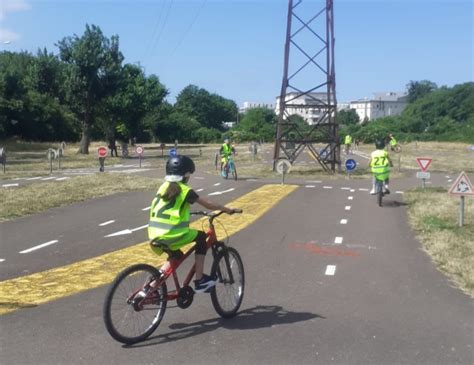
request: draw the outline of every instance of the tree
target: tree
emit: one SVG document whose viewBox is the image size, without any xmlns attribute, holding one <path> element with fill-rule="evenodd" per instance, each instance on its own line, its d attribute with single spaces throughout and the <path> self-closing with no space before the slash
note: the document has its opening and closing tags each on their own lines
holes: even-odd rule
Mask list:
<svg viewBox="0 0 474 365">
<path fill-rule="evenodd" d="M 71 106 L 78 115 L 82 121 L 82 135 L 79 153 L 88 154 L 91 129 L 94 119 L 93 113 L 103 98 L 115 92 L 117 87 L 123 56 L 119 49 L 119 36 L 112 36 L 110 40 L 104 36 L 99 27 L 86 25 L 86 30 L 82 36 L 65 37 L 57 43 L 60 53 L 60 59 L 69 65 L 67 79 L 68 95 Z"/>
<path fill-rule="evenodd" d="M 426 80 L 419 81 L 415 81 L 411 80 L 407 85 L 408 95 L 408 102 L 411 103 L 437 89 L 437 87 L 436 83 Z"/>
<path fill-rule="evenodd" d="M 351 109 L 347 110 L 342 110 L 337 113 L 337 121 L 339 124 L 346 125 L 354 125 L 359 123 L 360 121 L 359 115 L 357 113 L 355 109 Z"/>
<path fill-rule="evenodd" d="M 262 108 L 253 108 L 246 112 L 239 123 L 232 129 L 232 134 L 234 139 L 243 140 L 271 140 L 274 138 L 276 129 L 276 116 L 273 110 Z"/>
</svg>

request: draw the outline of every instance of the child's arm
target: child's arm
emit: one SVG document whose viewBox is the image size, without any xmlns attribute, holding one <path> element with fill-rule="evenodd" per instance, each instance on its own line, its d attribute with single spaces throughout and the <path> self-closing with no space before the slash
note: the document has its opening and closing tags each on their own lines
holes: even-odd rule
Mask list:
<svg viewBox="0 0 474 365">
<path fill-rule="evenodd" d="M 201 197 L 200 197 L 195 201 L 204 207 L 210 210 L 219 210 L 223 211 L 228 214 L 232 214 L 234 213 L 234 209 L 226 207 L 216 203 L 212 202 Z"/>
</svg>

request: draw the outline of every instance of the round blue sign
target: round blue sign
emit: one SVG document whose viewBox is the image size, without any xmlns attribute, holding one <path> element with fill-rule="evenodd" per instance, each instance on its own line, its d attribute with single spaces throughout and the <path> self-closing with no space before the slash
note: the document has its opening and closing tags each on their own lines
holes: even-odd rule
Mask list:
<svg viewBox="0 0 474 365">
<path fill-rule="evenodd" d="M 347 171 L 351 171 L 355 169 L 357 165 L 357 162 L 353 159 L 349 159 L 345 161 L 345 166 Z"/>
<path fill-rule="evenodd" d="M 169 154 L 170 157 L 175 157 L 177 154 L 177 152 L 175 148 L 171 148 L 173 149 L 170 149 Z"/>
</svg>

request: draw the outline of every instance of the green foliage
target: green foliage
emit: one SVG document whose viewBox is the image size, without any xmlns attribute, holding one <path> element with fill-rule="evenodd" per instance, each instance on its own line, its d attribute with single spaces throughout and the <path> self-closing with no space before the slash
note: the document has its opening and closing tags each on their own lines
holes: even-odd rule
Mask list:
<svg viewBox="0 0 474 365">
<path fill-rule="evenodd" d="M 274 139 L 276 130 L 276 116 L 273 110 L 271 110 L 264 108 L 254 108 L 247 111 L 236 126 L 231 130 L 230 134 L 232 139 L 237 142 L 255 140 L 260 140 L 269 141 Z"/>
<path fill-rule="evenodd" d="M 437 84 L 427 80 L 418 81 L 414 81 L 412 80 L 407 84 L 408 96 L 408 102 L 411 103 L 415 102 L 418 99 L 425 96 L 426 95 L 437 89 Z"/>
<path fill-rule="evenodd" d="M 392 132 L 399 141 L 425 140 L 454 141 L 474 143 L 474 83 L 470 82 L 454 86 L 453 88 L 443 87 L 427 93 L 417 98 L 413 103 L 409 103 L 401 115 L 383 118 L 353 126 L 342 126 L 341 131 L 345 133 L 349 133 L 365 142 L 373 142 L 378 138 L 382 138 Z"/>
<path fill-rule="evenodd" d="M 355 109 L 350 109 L 348 110 L 342 110 L 338 112 L 337 113 L 337 122 L 341 125 L 349 126 L 350 125 L 355 125 L 359 123 L 360 121 L 359 117 Z"/>
</svg>

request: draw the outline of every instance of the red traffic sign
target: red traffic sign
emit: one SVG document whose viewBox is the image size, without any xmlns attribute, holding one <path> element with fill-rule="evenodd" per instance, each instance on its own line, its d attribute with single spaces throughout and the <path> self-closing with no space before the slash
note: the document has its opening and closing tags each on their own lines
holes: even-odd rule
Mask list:
<svg viewBox="0 0 474 365">
<path fill-rule="evenodd" d="M 474 190 L 473 186 L 471 182 L 465 173 L 466 172 L 461 172 L 461 173 L 455 181 L 449 190 L 448 193 L 452 195 L 458 195 L 463 196 L 470 195 L 474 195 Z"/>
<path fill-rule="evenodd" d="M 107 155 L 107 148 L 102 146 L 98 148 L 98 156 L 101 157 L 106 157 Z"/>
<path fill-rule="evenodd" d="M 144 148 L 141 146 L 137 146 L 135 150 L 138 155 L 142 155 L 144 151 Z"/>
<path fill-rule="evenodd" d="M 422 171 L 422 172 L 426 172 L 426 171 L 431 163 L 432 162 L 432 158 L 419 157 L 415 159 L 417 160 L 417 162 L 420 167 Z"/>
</svg>

